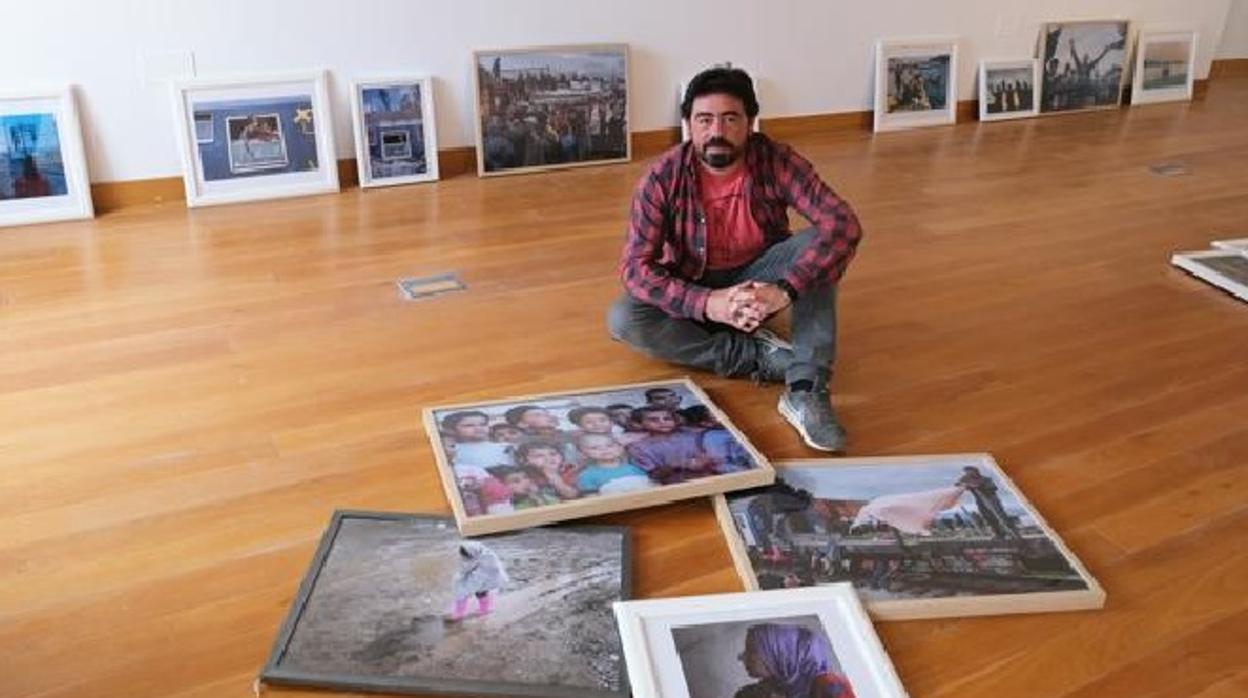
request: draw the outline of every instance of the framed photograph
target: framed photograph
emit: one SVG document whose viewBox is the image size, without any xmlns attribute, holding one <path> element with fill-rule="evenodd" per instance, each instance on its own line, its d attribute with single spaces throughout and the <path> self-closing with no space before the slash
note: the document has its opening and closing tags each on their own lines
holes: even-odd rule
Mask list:
<svg viewBox="0 0 1248 698">
<path fill-rule="evenodd" d="M 240 81 L 206 80 L 177 81 L 173 85 L 175 116 L 188 207 L 336 192 L 339 186 L 325 74 L 320 72 L 311 74 Z"/>
<path fill-rule="evenodd" d="M 476 540 L 461 539 L 449 518 L 392 513 L 335 511 L 258 679 L 268 683 L 392 693 L 627 698 L 629 692 L 618 632 L 611 613 L 611 604 L 629 598 L 631 558 L 629 532 L 623 527 L 583 526 L 537 529 Z"/>
<path fill-rule="evenodd" d="M 850 582 L 874 618 L 882 620 L 1094 609 L 1104 606 L 1105 592 L 987 453 L 934 456 L 792 460 L 777 465 L 777 481 L 771 488 L 717 497 L 715 507 L 738 571 L 747 589 L 807 587 Z"/>
<path fill-rule="evenodd" d="M 1194 79 L 1194 62 L 1198 34 L 1193 31 L 1163 32 L 1141 31 L 1138 38 L 1131 100 L 1132 104 L 1178 101 L 1188 101 L 1192 99 Z"/>
<path fill-rule="evenodd" d="M 756 116 L 751 130 L 756 133 L 761 131 L 762 118 L 761 107 L 763 98 L 759 90 L 758 76 L 753 72 L 740 66 L 736 66 L 730 61 L 724 61 L 707 67 L 707 69 L 714 68 L 731 68 L 735 67 L 745 70 L 751 77 L 756 97 L 760 103 L 760 113 Z M 690 140 L 690 132 L 689 123 L 682 117 L 681 113 L 684 97 L 689 81 L 683 81 L 678 86 L 676 104 L 677 119 L 681 127 L 681 142 Z"/>
<path fill-rule="evenodd" d="M 907 694 L 850 584 L 838 584 L 815 588 L 766 591 L 615 603 L 615 608 L 634 698 L 903 698 Z"/>
<path fill-rule="evenodd" d="M 628 46 L 621 44 L 578 45 L 480 51 L 473 54 L 476 105 L 478 174 L 482 176 L 524 173 L 550 169 L 629 161 L 631 154 L 629 108 L 629 67 Z"/>
<path fill-rule="evenodd" d="M 1241 251 L 1229 249 L 1210 250 L 1175 253 L 1172 257 L 1171 263 L 1203 281 L 1222 289 L 1242 300 L 1248 301 L 1248 256 Z"/>
<path fill-rule="evenodd" d="M 94 212 L 78 116 L 72 89 L 64 88 L 37 92 L 0 93 L 0 227 L 94 217 Z"/>
<path fill-rule="evenodd" d="M 1037 90 L 1039 71 L 1039 61 L 1034 59 L 986 61 L 980 63 L 979 80 L 979 119 L 985 122 L 1034 116 L 1038 114 Z"/>
<path fill-rule="evenodd" d="M 1124 20 L 1053 22 L 1042 25 L 1038 43 L 1038 55 L 1041 61 L 1041 113 L 1071 112 L 1115 108 L 1121 104 L 1128 60 L 1129 21 Z"/>
<path fill-rule="evenodd" d="M 631 384 L 427 408 L 423 413 L 444 488 L 462 534 L 477 535 L 659 504 L 733 490 L 770 484 L 775 478 L 771 466 L 699 387 L 687 379 Z"/>
<path fill-rule="evenodd" d="M 874 128 L 876 132 L 955 123 L 957 98 L 957 44 L 955 39 L 882 39 L 876 45 Z"/>
<path fill-rule="evenodd" d="M 437 143 L 432 79 L 426 76 L 355 81 L 352 86 L 352 106 L 360 187 L 387 186 L 437 180 L 438 176 Z"/>
</svg>

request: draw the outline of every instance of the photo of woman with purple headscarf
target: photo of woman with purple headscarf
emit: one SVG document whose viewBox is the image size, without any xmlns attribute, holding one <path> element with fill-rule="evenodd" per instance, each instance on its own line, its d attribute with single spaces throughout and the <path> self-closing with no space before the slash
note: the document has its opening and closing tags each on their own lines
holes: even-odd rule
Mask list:
<svg viewBox="0 0 1248 698">
<path fill-rule="evenodd" d="M 834 656 L 830 643 L 822 632 L 795 625 L 771 623 L 752 625 L 746 633 L 744 650 L 739 657 L 748 675 L 759 680 L 740 689 L 735 693 L 734 698 L 854 698 L 854 692 L 847 678 L 841 673 L 833 670 Z"/>
<path fill-rule="evenodd" d="M 681 662 L 684 679 L 690 698 L 853 698 L 855 693 L 834 652 L 819 616 L 813 615 L 793 616 L 680 626 L 672 628 L 674 643 Z"/>
</svg>

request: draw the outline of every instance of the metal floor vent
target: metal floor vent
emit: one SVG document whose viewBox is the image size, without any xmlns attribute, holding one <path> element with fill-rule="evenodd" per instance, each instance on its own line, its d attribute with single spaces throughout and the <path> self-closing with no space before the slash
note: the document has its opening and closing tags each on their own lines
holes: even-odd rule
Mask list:
<svg viewBox="0 0 1248 698">
<path fill-rule="evenodd" d="M 421 300 L 451 292 L 465 290 L 466 286 L 454 272 L 421 277 L 403 277 L 396 282 L 402 299 L 409 301 Z"/>
<path fill-rule="evenodd" d="M 1181 162 L 1162 162 L 1149 165 L 1149 170 L 1155 175 L 1165 177 L 1173 177 L 1186 175 L 1190 174 L 1190 170 L 1187 165 Z"/>
</svg>

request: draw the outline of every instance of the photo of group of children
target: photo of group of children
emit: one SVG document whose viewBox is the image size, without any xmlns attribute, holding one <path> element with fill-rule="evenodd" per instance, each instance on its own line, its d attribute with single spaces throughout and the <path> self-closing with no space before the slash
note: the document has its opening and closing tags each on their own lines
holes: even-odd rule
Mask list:
<svg viewBox="0 0 1248 698">
<path fill-rule="evenodd" d="M 437 431 L 431 435 L 453 474 L 466 516 L 501 514 L 549 506 L 590 497 L 643 491 L 697 479 L 752 470 L 759 466 L 737 435 L 722 423 L 717 414 L 682 381 L 644 386 L 434 410 L 432 414 Z"/>
</svg>

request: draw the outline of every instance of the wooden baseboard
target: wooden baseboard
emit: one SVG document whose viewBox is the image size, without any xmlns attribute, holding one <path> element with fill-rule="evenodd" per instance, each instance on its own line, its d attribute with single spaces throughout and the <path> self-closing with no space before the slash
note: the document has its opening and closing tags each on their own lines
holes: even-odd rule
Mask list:
<svg viewBox="0 0 1248 698">
<path fill-rule="evenodd" d="M 1248 58 L 1235 58 L 1233 59 L 1217 59 L 1212 62 L 1209 75 L 1209 79 L 1225 78 L 1230 77 L 1248 77 Z"/>
</svg>

